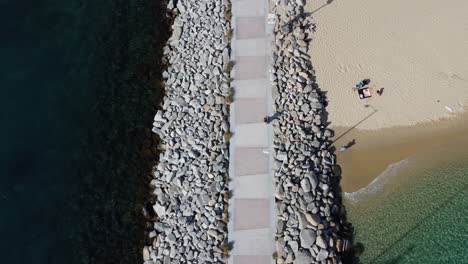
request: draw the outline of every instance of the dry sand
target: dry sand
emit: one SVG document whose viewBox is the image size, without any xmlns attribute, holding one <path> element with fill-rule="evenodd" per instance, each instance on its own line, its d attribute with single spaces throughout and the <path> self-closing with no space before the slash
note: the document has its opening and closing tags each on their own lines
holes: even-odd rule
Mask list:
<svg viewBox="0 0 468 264">
<path fill-rule="evenodd" d="M 326 0 L 308 0 L 307 11 L 312 12 L 317 24 L 317 29 L 311 45 L 311 55 L 320 88 L 327 92 L 329 103 L 329 120 L 334 127 L 351 127 L 357 124 L 359 129 L 377 129 L 387 127 L 412 125 L 454 115 L 446 106 L 455 112 L 461 112 L 468 99 L 468 0 L 417 0 L 413 1 L 401 0 L 335 0 L 325 6 Z M 371 79 L 371 88 L 385 88 L 382 97 L 374 93 L 371 99 L 360 100 L 357 95 L 351 88 L 359 81 L 366 78 Z M 375 109 L 376 113 L 366 119 Z M 365 108 L 366 103 L 372 107 Z"/>
<path fill-rule="evenodd" d="M 329 120 L 336 133 L 334 145 L 338 148 L 355 138 L 356 144 L 344 153 L 337 152 L 338 162 L 343 168 L 342 187 L 345 192 L 353 192 L 366 186 L 390 166 L 408 158 L 437 151 L 437 145 L 450 144 L 455 146 L 457 141 L 464 142 L 468 134 L 468 113 L 461 114 L 468 104 L 468 0 L 417 0 L 413 1 L 393 0 L 327 0 L 308 0 L 306 10 L 313 13 L 317 26 L 311 45 L 310 53 L 320 89 L 327 92 Z M 373 90 L 373 98 L 363 100 L 351 89 L 356 83 L 365 78 L 370 78 Z M 385 88 L 382 96 L 377 96 L 375 89 Z"/>
</svg>

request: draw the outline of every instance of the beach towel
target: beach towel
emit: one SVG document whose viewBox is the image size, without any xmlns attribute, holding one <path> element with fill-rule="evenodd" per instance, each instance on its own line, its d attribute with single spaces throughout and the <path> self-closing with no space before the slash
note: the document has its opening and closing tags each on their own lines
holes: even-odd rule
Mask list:
<svg viewBox="0 0 468 264">
<path fill-rule="evenodd" d="M 359 98 L 362 99 L 368 98 L 372 96 L 371 92 L 370 92 L 369 88 L 362 88 L 364 89 L 359 89 L 358 92 Z"/>
</svg>

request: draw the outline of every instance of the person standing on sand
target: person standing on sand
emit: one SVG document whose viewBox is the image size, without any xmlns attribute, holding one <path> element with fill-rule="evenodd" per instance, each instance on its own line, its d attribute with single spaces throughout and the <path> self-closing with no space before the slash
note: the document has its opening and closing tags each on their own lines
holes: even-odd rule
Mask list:
<svg viewBox="0 0 468 264">
<path fill-rule="evenodd" d="M 340 152 L 344 152 L 351 147 L 356 144 L 356 140 L 354 138 L 353 140 L 347 143 L 347 144 L 340 147 Z"/>
<path fill-rule="evenodd" d="M 383 94 L 384 88 L 379 88 L 381 89 L 377 90 L 377 94 L 380 96 Z"/>
</svg>

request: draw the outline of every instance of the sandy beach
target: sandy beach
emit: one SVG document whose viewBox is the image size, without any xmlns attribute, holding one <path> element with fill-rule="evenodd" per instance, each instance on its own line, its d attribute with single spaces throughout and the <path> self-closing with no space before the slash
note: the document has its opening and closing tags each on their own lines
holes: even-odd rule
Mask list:
<svg viewBox="0 0 468 264">
<path fill-rule="evenodd" d="M 468 25 L 468 2 L 461 0 L 442 1 L 430 0 L 426 1 L 342 0 L 327 1 L 307 1 L 306 10 L 312 14 L 317 25 L 309 53 L 317 76 L 317 82 L 321 89 L 327 92 L 329 121 L 336 132 L 335 145 L 338 149 L 354 139 L 356 143 L 344 153 L 337 152 L 339 164 L 343 167 L 342 189 L 347 192 L 352 192 L 364 187 L 391 165 L 423 152 L 428 152 L 436 144 L 452 143 L 468 134 L 468 116 L 463 113 L 468 101 Z M 361 100 L 352 88 L 357 82 L 368 77 L 373 97 Z M 385 88 L 381 97 L 375 93 L 379 88 Z"/>
<path fill-rule="evenodd" d="M 352 0 L 338 0 L 330 1 L 307 1 L 307 11 L 312 13 L 317 25 L 310 51 L 319 87 L 327 93 L 329 104 L 328 108 L 330 125 L 350 127 L 356 125 L 375 110 L 378 112 L 358 125 L 360 129 L 375 129 L 387 127 L 412 125 L 423 122 L 434 121 L 461 111 L 468 97 L 468 11 L 468 1 L 462 0 L 439 1 L 435 0 L 418 1 Z M 371 98 L 360 100 L 356 92 L 351 89 L 357 82 L 367 78 L 371 80 L 370 87 L 375 89 Z M 383 87 L 385 92 L 379 97 L 375 91 Z"/>
</svg>

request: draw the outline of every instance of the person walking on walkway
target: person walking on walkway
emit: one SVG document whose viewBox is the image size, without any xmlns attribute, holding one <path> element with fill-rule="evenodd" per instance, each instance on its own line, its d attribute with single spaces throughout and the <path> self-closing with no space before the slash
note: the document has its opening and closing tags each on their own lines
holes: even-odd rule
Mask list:
<svg viewBox="0 0 468 264">
<path fill-rule="evenodd" d="M 271 116 L 268 116 L 264 117 L 264 122 L 268 124 L 272 122 L 274 120 L 278 118 L 283 112 L 277 112 Z"/>
</svg>

